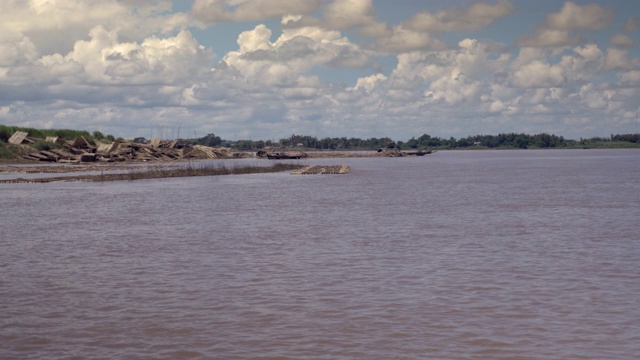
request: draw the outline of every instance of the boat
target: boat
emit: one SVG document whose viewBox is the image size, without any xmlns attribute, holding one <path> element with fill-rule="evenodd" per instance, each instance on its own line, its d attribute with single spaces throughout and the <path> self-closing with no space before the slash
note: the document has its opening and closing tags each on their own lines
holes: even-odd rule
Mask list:
<svg viewBox="0 0 640 360">
<path fill-rule="evenodd" d="M 420 150 L 416 151 L 410 151 L 404 152 L 402 153 L 408 156 L 423 156 L 429 154 L 431 154 L 435 151 L 429 150 Z"/>
<path fill-rule="evenodd" d="M 266 156 L 269 159 L 277 159 L 281 160 L 286 159 L 298 159 L 305 158 L 308 156 L 304 153 L 294 153 L 280 152 L 276 152 L 274 153 L 267 153 Z"/>
</svg>

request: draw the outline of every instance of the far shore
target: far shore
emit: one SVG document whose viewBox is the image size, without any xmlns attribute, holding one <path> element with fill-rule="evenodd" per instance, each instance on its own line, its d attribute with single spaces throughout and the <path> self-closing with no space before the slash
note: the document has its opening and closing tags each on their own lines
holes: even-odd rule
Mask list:
<svg viewBox="0 0 640 360">
<path fill-rule="evenodd" d="M 134 167 L 146 167 L 152 164 L 159 166 L 163 166 L 169 163 L 188 162 L 203 160 L 214 160 L 245 159 L 250 158 L 261 159 L 265 161 L 273 161 L 263 157 L 256 156 L 254 152 L 239 152 L 237 157 L 205 158 L 185 158 L 149 161 L 145 159 L 127 159 L 126 161 L 110 162 L 90 162 L 68 163 L 61 163 L 45 161 L 31 160 L 23 157 L 7 158 L 0 158 L 0 172 L 6 172 L 12 170 L 21 169 L 26 166 L 32 166 L 38 168 L 38 172 L 60 172 L 91 171 L 91 169 L 105 170 L 108 169 L 130 169 Z M 377 157 L 392 157 L 413 156 L 417 153 L 428 154 L 434 153 L 437 151 L 401 151 L 396 149 L 370 150 L 337 151 L 335 150 L 314 150 L 306 151 L 298 149 L 283 150 L 282 153 L 287 153 L 304 154 L 299 159 L 312 158 L 344 158 Z M 24 169 L 19 171 L 24 172 Z"/>
<path fill-rule="evenodd" d="M 306 167 L 303 159 L 326 158 L 405 157 L 411 152 L 393 150 L 378 152 L 369 150 L 351 151 L 340 151 L 326 150 L 304 152 L 305 157 L 296 161 L 284 163 L 275 160 L 263 159 L 266 165 L 238 165 L 228 166 L 221 162 L 201 162 L 205 159 L 181 159 L 170 161 L 147 162 L 133 160 L 118 162 L 61 163 L 37 161 L 18 158 L 8 159 L 0 159 L 0 173 L 15 174 L 66 174 L 62 176 L 0 179 L 0 183 L 37 183 L 83 181 L 130 181 L 134 180 L 179 177 L 224 175 L 262 173 L 289 171 L 295 172 Z M 508 150 L 503 148 L 499 149 L 480 148 L 467 150 Z M 531 150 L 550 150 L 548 149 L 509 149 L 522 151 Z M 419 156 L 432 156 L 437 151 L 433 151 Z M 566 148 L 557 148 L 557 150 L 571 150 Z M 75 173 L 95 173 L 73 175 Z"/>
<path fill-rule="evenodd" d="M 29 160 L 24 158 L 0 158 L 0 173 L 61 173 L 141 169 L 153 166 L 166 166 L 173 163 L 184 163 L 202 160 L 225 160 L 223 159 L 183 159 L 168 161 L 149 162 L 132 160 L 121 162 L 90 162 L 70 164 Z M 391 152 L 380 152 L 373 150 L 303 150 L 295 149 L 294 151 L 306 154 L 305 158 L 309 159 L 324 158 L 340 158 L 393 157 L 393 154 L 408 154 L 412 152 L 406 150 Z M 611 148 L 601 147 L 571 148 L 531 148 L 527 149 L 511 148 L 499 148 L 473 147 L 462 149 L 435 149 L 424 156 L 432 156 L 439 151 L 492 151 L 515 150 L 519 151 L 536 150 L 593 150 L 616 149 L 638 149 L 634 146 L 627 147 L 615 147 Z M 250 152 L 244 158 L 258 158 Z M 274 161 L 265 159 L 263 161 Z"/>
</svg>

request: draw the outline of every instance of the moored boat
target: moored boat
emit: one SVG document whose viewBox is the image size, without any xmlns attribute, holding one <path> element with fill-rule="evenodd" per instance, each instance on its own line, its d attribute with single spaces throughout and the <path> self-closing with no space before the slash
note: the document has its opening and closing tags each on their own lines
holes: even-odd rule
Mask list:
<svg viewBox="0 0 640 360">
<path fill-rule="evenodd" d="M 298 152 L 294 153 L 280 152 L 276 152 L 274 153 L 267 153 L 266 156 L 269 159 L 297 159 L 306 158 L 307 156 L 306 154 L 301 152 L 299 154 Z"/>
</svg>

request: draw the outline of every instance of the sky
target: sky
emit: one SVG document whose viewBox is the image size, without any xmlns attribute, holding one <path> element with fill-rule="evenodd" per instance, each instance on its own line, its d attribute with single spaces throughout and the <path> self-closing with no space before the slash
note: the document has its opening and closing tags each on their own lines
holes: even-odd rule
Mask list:
<svg viewBox="0 0 640 360">
<path fill-rule="evenodd" d="M 213 133 L 225 139 L 277 140 L 294 134 L 321 137 L 389 137 L 399 142 L 426 134 L 445 138 L 514 132 L 532 134 L 545 132 L 574 139 L 638 132 L 640 97 L 640 0 L 553 0 L 159 0 L 0 0 L 0 124 L 25 127 L 89 130 L 126 138 L 193 138 Z"/>
</svg>

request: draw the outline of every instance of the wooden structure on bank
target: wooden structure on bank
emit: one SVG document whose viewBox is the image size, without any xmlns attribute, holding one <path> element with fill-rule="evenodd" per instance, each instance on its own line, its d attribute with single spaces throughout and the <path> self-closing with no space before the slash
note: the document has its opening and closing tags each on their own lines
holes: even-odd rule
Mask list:
<svg viewBox="0 0 640 360">
<path fill-rule="evenodd" d="M 25 141 L 28 142 L 32 143 L 34 141 L 28 138 L 28 132 L 17 131 L 8 139 L 8 143 L 12 144 L 17 145 L 24 143 Z"/>
<path fill-rule="evenodd" d="M 56 136 L 47 136 L 45 139 L 46 142 L 55 143 L 53 144 L 63 145 L 65 141 L 62 139 Z"/>
<path fill-rule="evenodd" d="M 133 161 L 172 161 L 184 159 L 191 159 L 195 160 L 206 159 L 243 158 L 249 154 L 234 153 L 224 148 L 215 148 L 199 145 L 192 146 L 186 145 L 178 147 L 176 141 L 172 141 L 167 147 L 156 148 L 151 145 L 116 140 L 112 143 L 104 143 L 97 141 L 93 144 L 83 137 L 79 137 L 71 141 L 60 141 L 60 139 L 48 139 L 57 145 L 47 150 L 33 152 L 22 157 L 27 160 L 63 163 L 110 162 Z M 26 133 L 22 133 L 13 141 L 29 141 Z"/>
</svg>

